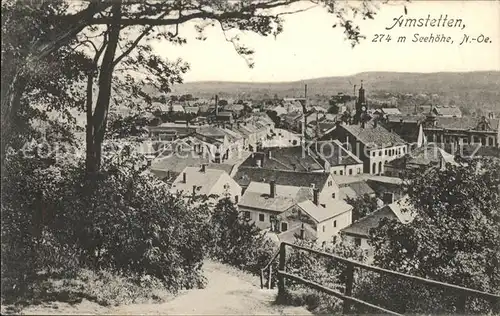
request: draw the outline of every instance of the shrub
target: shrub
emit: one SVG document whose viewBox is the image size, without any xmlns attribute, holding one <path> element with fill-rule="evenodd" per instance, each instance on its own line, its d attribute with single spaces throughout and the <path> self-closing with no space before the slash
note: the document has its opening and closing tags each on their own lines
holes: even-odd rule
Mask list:
<svg viewBox="0 0 500 316">
<path fill-rule="evenodd" d="M 206 246 L 206 228 L 209 214 L 206 205 L 190 205 L 169 193 L 167 185 L 145 171 L 146 162 L 134 154 L 124 150 L 104 161 L 100 172 L 93 181 L 87 181 L 81 161 L 48 161 L 35 158 L 31 159 L 15 156 L 9 158 L 2 196 L 2 273 L 10 279 L 1 287 L 19 294 L 29 290 L 27 285 L 36 281 L 41 270 L 45 275 L 79 267 L 84 267 L 94 271 L 106 270 L 114 274 L 124 274 L 135 275 L 138 279 L 147 274 L 161 281 L 166 289 L 174 291 L 184 288 L 200 287 L 204 284 L 201 268 Z"/>
</svg>

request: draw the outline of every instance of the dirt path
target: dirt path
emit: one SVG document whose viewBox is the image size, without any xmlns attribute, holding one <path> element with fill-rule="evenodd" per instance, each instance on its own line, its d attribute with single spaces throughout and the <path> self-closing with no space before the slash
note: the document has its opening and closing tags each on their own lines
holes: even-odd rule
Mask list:
<svg viewBox="0 0 500 316">
<path fill-rule="evenodd" d="M 238 315 L 280 315 L 284 314 L 291 315 L 312 315 L 305 308 L 274 305 L 276 291 L 272 290 L 261 290 L 258 282 L 258 278 L 247 274 L 222 264 L 211 262 L 206 262 L 204 268 L 208 283 L 205 289 L 188 290 L 181 293 L 173 299 L 163 304 L 141 304 L 124 306 L 114 309 L 110 313 L 115 315 L 132 314 L 137 314 L 200 315 L 220 315 L 225 314 Z"/>
<path fill-rule="evenodd" d="M 276 290 L 261 290 L 258 278 L 223 264 L 207 261 L 204 266 L 204 270 L 208 283 L 204 289 L 186 290 L 164 303 L 156 304 L 133 304 L 107 308 L 85 300 L 78 304 L 72 305 L 66 303 L 56 302 L 45 305 L 31 306 L 22 310 L 21 314 L 72 314 L 141 315 L 221 315 L 225 314 L 238 315 L 312 315 L 309 311 L 302 307 L 283 306 L 274 304 Z"/>
</svg>

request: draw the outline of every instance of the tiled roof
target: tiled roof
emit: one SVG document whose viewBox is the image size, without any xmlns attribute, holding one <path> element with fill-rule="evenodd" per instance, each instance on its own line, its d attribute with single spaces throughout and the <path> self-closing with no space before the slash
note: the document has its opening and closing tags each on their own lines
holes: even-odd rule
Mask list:
<svg viewBox="0 0 500 316">
<path fill-rule="evenodd" d="M 434 107 L 434 111 L 439 115 L 456 116 L 458 117 L 462 115 L 462 114 L 461 110 L 457 107 Z"/>
<path fill-rule="evenodd" d="M 196 113 L 194 114 L 198 113 L 199 109 L 198 107 L 186 106 L 185 105 L 184 109 L 186 113 Z"/>
<path fill-rule="evenodd" d="M 219 128 L 218 127 L 208 126 L 204 126 L 202 127 L 198 127 L 195 132 L 203 136 L 212 137 L 223 137 L 227 134 Z"/>
<path fill-rule="evenodd" d="M 269 182 L 273 179 L 277 185 L 286 185 L 300 187 L 311 187 L 312 183 L 317 188 L 321 190 L 325 185 L 329 176 L 329 173 L 311 173 L 287 171 L 248 167 L 240 167 L 234 178 L 235 181 L 242 186 L 248 186 L 252 181 L 261 182 Z"/>
<path fill-rule="evenodd" d="M 358 196 L 362 196 L 366 194 L 371 195 L 375 194 L 375 191 L 364 181 L 361 181 L 357 182 L 349 183 L 348 185 L 357 195 Z"/>
<path fill-rule="evenodd" d="M 438 128 L 451 129 L 466 130 L 471 129 L 475 130 L 480 122 L 482 118 L 468 117 L 438 117 L 436 124 Z M 485 120 L 490 126 L 494 131 L 498 130 L 499 122 L 500 120 L 495 118 L 491 119 L 485 118 Z"/>
<path fill-rule="evenodd" d="M 412 221 L 414 217 L 413 209 L 409 203 L 407 197 L 402 198 L 402 199 L 387 205 L 360 219 L 349 226 L 341 230 L 341 233 L 345 234 L 358 236 L 368 238 L 370 229 L 378 227 L 379 223 L 383 218 L 396 219 L 403 223 L 408 223 Z"/>
<path fill-rule="evenodd" d="M 380 125 L 374 126 L 373 123 L 367 123 L 363 129 L 360 124 L 354 125 L 348 125 L 344 124 L 339 126 L 346 130 L 357 139 L 361 142 L 366 145 L 370 145 L 376 147 L 389 146 L 399 144 L 404 144 L 405 142 L 401 137 L 394 133 L 389 132 L 389 131 Z"/>
<path fill-rule="evenodd" d="M 276 212 L 282 212 L 299 202 L 307 198 L 303 193 L 299 187 L 291 186 L 276 185 L 276 194 L 273 199 L 270 195 L 270 183 L 255 182 L 251 182 L 245 191 L 239 204 L 240 207 L 246 207 Z"/>
<path fill-rule="evenodd" d="M 354 190 L 351 187 L 347 186 L 343 186 L 345 187 L 340 187 L 339 190 L 340 190 L 339 197 L 340 200 L 344 200 L 347 198 L 357 198 L 358 196 Z"/>
<path fill-rule="evenodd" d="M 348 211 L 352 209 L 352 206 L 343 201 L 333 201 L 329 203 L 328 208 L 320 206 L 315 205 L 311 200 L 307 200 L 297 203 L 297 206 L 301 208 L 304 211 L 313 219 L 318 223 L 319 223 Z"/>
<path fill-rule="evenodd" d="M 400 115 L 401 113 L 399 109 L 397 108 L 382 108 L 381 111 L 385 114 L 391 115 L 389 114 L 396 115 Z"/>
<path fill-rule="evenodd" d="M 226 171 L 221 170 L 206 168 L 205 172 L 202 172 L 200 167 L 186 167 L 179 175 L 172 185 L 171 190 L 178 192 L 182 191 L 188 194 L 193 192 L 193 186 L 197 186 L 196 193 L 200 195 L 210 194 L 215 185 L 223 175 Z M 186 183 L 183 182 L 183 176 L 184 172 L 186 175 Z"/>
<path fill-rule="evenodd" d="M 310 148 L 317 156 L 319 156 L 325 160 L 328 161 L 331 167 L 336 166 L 345 165 L 359 164 L 363 162 L 353 154 L 347 151 L 336 139 L 332 141 L 319 141 L 311 145 Z"/>
<path fill-rule="evenodd" d="M 284 170 L 293 171 L 304 172 L 318 170 L 324 170 L 324 166 L 318 161 L 312 157 L 315 154 L 310 151 L 311 155 L 307 155 L 306 150 L 303 154 L 303 150 L 301 146 L 293 146 L 295 147 L 271 148 L 264 148 L 262 152 L 256 153 L 248 157 L 246 161 L 241 166 L 253 167 L 257 167 L 257 161 L 261 160 L 261 167 L 268 169 Z M 271 158 L 269 158 L 269 152 L 271 152 Z"/>
<path fill-rule="evenodd" d="M 233 165 L 227 164 L 212 163 L 211 157 L 206 154 L 202 155 L 198 155 L 187 153 L 188 154 L 176 155 L 169 155 L 169 156 L 153 160 L 150 170 L 159 170 L 170 171 L 180 173 L 184 168 L 189 167 L 198 167 L 202 164 L 207 164 L 207 168 L 223 170 L 229 174 L 230 174 L 233 167 Z"/>
<path fill-rule="evenodd" d="M 390 113 L 387 117 L 387 121 L 390 123 L 402 123 L 400 122 L 407 123 L 416 123 L 420 122 L 425 119 L 425 115 L 391 115 Z"/>
<path fill-rule="evenodd" d="M 300 237 L 301 226 L 297 226 L 279 234 L 278 237 L 279 241 L 284 242 L 288 242 L 293 243 L 297 238 L 301 238 Z M 304 239 L 309 240 L 314 240 L 318 237 L 316 237 L 316 232 L 308 225 L 304 225 Z"/>
</svg>

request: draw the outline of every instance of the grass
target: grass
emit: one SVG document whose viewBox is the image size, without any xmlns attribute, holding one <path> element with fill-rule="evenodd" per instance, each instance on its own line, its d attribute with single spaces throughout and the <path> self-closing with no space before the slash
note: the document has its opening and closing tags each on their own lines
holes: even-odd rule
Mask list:
<svg viewBox="0 0 500 316">
<path fill-rule="evenodd" d="M 140 278 L 133 278 L 120 275 L 104 270 L 96 272 L 86 269 L 80 269 L 70 276 L 53 274 L 44 278 L 43 275 L 29 286 L 28 290 L 21 296 L 2 297 L 2 312 L 13 313 L 17 313 L 25 307 L 29 306 L 49 304 L 54 302 L 65 303 L 72 305 L 78 304 L 85 300 L 92 302 L 104 307 L 142 303 L 160 303 L 172 295 L 164 287 L 160 281 L 149 276 L 144 276 Z"/>
</svg>

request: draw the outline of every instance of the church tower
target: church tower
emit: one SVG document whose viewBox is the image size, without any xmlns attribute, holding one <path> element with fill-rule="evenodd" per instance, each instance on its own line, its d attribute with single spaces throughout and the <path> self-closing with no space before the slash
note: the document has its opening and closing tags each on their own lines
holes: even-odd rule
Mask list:
<svg viewBox="0 0 500 316">
<path fill-rule="evenodd" d="M 358 93 L 358 97 L 356 103 L 356 108 L 355 119 L 354 117 L 355 124 L 361 123 L 362 118 L 365 118 L 367 115 L 367 104 L 365 94 L 365 90 L 363 86 L 363 81 L 361 81 L 361 85 Z"/>
</svg>

